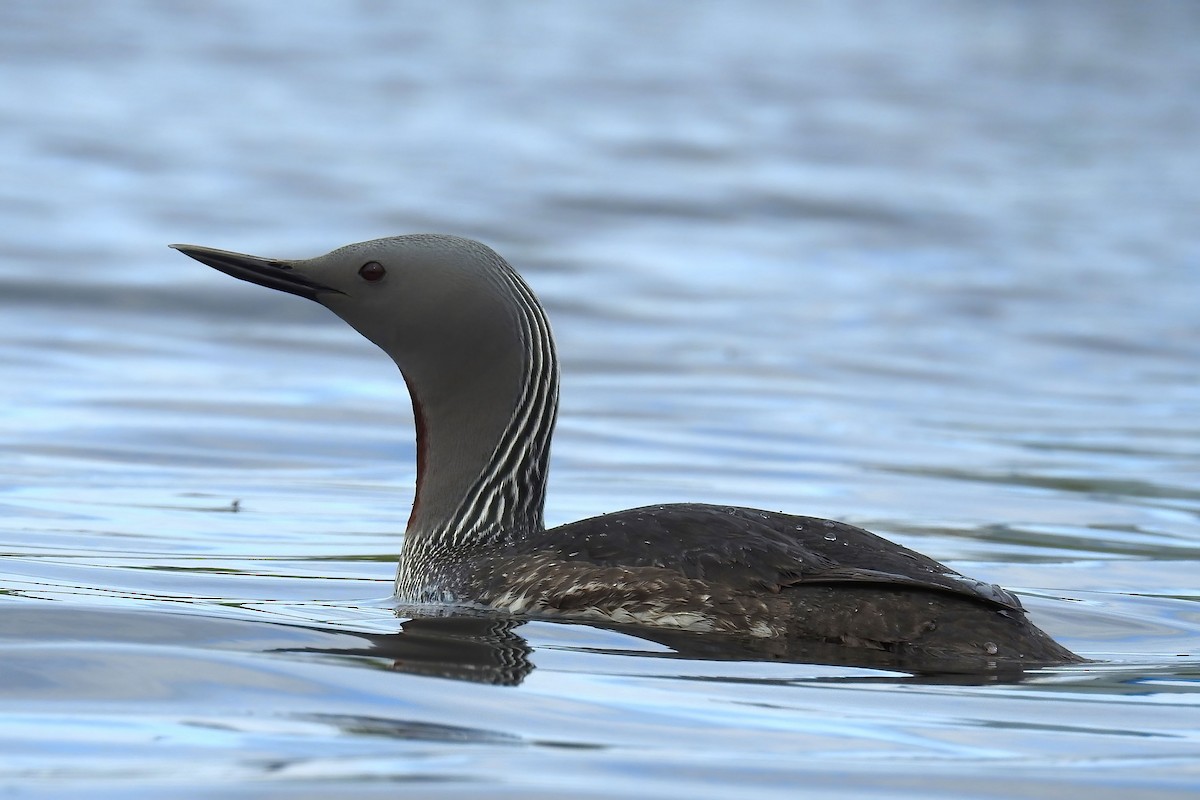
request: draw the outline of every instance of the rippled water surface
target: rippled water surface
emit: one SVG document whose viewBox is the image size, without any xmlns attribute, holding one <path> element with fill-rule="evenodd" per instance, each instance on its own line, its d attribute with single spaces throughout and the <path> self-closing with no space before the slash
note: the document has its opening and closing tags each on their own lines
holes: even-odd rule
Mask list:
<svg viewBox="0 0 1200 800">
<path fill-rule="evenodd" d="M 1184 796 L 1200 790 L 1200 190 L 1200 13 L 1192 3 L 639 4 L 147 2 L 0 4 L 0 549 L 0 786 L 75 796 L 488 796 L 667 797 L 874 793 L 896 796 Z M 388 359 L 318 306 L 231 280 L 165 249 L 174 240 L 283 257 L 314 255 L 350 241 L 415 231 L 450 232 L 487 240 L 522 271 L 550 310 L 565 379 L 547 513 L 551 524 L 643 503 L 689 500 L 748 505 L 849 520 L 1020 593 L 1038 625 L 1095 663 L 1035 671 L 1022 681 L 923 679 L 881 670 L 692 657 L 636 636 L 579 625 L 397 619 L 388 596 L 415 471 L 409 399 Z"/>
</svg>

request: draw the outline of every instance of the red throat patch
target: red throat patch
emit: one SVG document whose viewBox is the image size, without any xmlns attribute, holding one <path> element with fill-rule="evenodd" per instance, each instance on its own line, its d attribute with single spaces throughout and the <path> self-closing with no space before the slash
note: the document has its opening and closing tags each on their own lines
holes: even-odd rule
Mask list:
<svg viewBox="0 0 1200 800">
<path fill-rule="evenodd" d="M 416 437 L 416 472 L 415 489 L 411 513 L 407 524 L 410 529 L 417 515 L 422 496 L 423 483 L 426 467 L 427 445 L 427 435 L 424 415 L 422 407 L 415 393 L 410 385 L 409 390 L 412 402 Z"/>
</svg>

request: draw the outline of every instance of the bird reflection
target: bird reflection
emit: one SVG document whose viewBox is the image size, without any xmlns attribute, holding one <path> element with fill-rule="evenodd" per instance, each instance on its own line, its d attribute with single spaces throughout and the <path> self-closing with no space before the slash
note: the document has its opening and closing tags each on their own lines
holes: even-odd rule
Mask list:
<svg viewBox="0 0 1200 800">
<path fill-rule="evenodd" d="M 604 649 L 608 654 L 671 659 L 724 662 L 734 661 L 787 663 L 885 670 L 892 674 L 877 676 L 825 676 L 798 679 L 826 682 L 960 684 L 1012 683 L 1023 680 L 1030 670 L 1044 665 L 996 660 L 952 658 L 921 651 L 888 651 L 819 643 L 800 643 L 750 637 L 737 637 L 619 625 L 591 625 L 668 648 L 668 652 L 647 652 L 641 648 Z M 361 641 L 361 646 L 283 648 L 277 651 L 340 657 L 355 657 L 375 661 L 385 668 L 410 674 L 505 686 L 519 685 L 535 668 L 532 657 L 536 650 L 518 631 L 528 620 L 508 617 L 438 616 L 407 618 L 396 633 L 353 633 L 339 629 L 317 628 L 313 630 L 336 635 L 341 643 L 349 635 Z"/>
</svg>

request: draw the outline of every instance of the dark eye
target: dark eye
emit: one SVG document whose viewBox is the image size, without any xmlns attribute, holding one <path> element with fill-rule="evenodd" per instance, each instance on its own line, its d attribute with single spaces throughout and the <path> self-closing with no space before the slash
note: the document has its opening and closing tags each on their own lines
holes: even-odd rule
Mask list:
<svg viewBox="0 0 1200 800">
<path fill-rule="evenodd" d="M 378 262 L 373 261 L 365 263 L 360 269 L 359 272 L 360 277 L 369 282 L 375 282 L 381 280 L 386 274 L 386 269 Z"/>
</svg>

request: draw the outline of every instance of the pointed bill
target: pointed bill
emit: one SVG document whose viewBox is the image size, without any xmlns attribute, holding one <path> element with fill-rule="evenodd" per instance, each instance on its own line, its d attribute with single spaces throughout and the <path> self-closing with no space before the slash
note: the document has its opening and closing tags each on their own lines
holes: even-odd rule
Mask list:
<svg viewBox="0 0 1200 800">
<path fill-rule="evenodd" d="M 204 264 L 234 277 L 269 288 L 297 295 L 312 300 L 317 300 L 320 293 L 343 293 L 338 290 L 316 282 L 295 269 L 294 262 L 259 257 L 195 245 L 173 244 L 170 247 Z"/>
</svg>

